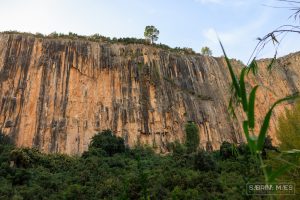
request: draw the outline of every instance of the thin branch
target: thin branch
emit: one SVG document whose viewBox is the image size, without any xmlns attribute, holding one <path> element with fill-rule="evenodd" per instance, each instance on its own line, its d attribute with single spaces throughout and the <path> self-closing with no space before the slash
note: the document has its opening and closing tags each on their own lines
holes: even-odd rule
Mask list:
<svg viewBox="0 0 300 200">
<path fill-rule="evenodd" d="M 286 35 L 289 33 L 296 33 L 300 34 L 300 26 L 288 25 L 284 25 L 279 27 L 278 28 L 261 38 L 257 38 L 259 41 L 256 46 L 249 59 L 247 65 L 250 63 L 253 58 L 258 56 L 259 53 L 264 49 L 265 45 L 271 42 L 271 41 L 275 44 L 273 45 L 277 45 L 276 49 L 278 49 L 278 46 Z M 279 36 L 283 35 L 281 34 L 284 34 L 284 36 L 278 40 Z"/>
<path fill-rule="evenodd" d="M 292 0 L 276 0 L 282 2 L 293 3 L 300 4 L 300 1 Z"/>
</svg>

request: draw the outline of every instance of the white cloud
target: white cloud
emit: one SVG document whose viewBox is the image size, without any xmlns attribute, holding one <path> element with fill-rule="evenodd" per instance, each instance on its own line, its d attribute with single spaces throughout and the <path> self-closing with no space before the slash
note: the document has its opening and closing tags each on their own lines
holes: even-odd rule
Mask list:
<svg viewBox="0 0 300 200">
<path fill-rule="evenodd" d="M 203 31 L 202 34 L 205 39 L 203 46 L 209 46 L 213 51 L 214 55 L 222 55 L 222 53 L 219 45 L 218 38 L 219 38 L 225 47 L 230 52 L 236 57 L 246 62 L 251 53 L 251 50 L 253 50 L 257 42 L 255 37 L 259 36 L 259 31 L 268 21 L 269 17 L 270 17 L 268 13 L 264 13 L 258 20 L 252 21 L 236 28 L 228 27 L 228 29 L 222 30 L 215 29 L 211 27 Z"/>
<path fill-rule="evenodd" d="M 203 31 L 203 36 L 208 40 L 212 42 L 217 43 L 218 41 L 218 37 L 225 43 L 231 45 L 237 44 L 243 41 L 243 38 L 248 37 L 256 31 L 260 29 L 268 20 L 270 16 L 266 13 L 264 13 L 264 15 L 260 17 L 260 20 L 256 20 L 244 25 L 237 28 L 231 29 L 229 32 L 228 30 L 222 31 L 218 31 L 213 28 L 209 28 Z"/>
<path fill-rule="evenodd" d="M 215 30 L 216 29 L 210 28 L 208 29 L 203 31 L 203 36 L 208 40 L 212 42 L 217 42 L 217 34 Z"/>
</svg>

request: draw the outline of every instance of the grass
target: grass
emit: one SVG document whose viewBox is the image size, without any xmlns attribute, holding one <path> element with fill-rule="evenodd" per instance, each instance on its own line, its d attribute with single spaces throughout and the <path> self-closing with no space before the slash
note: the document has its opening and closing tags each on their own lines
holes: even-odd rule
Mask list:
<svg viewBox="0 0 300 200">
<path fill-rule="evenodd" d="M 239 78 L 236 75 L 223 47 L 222 43 L 220 41 L 220 45 L 222 49 L 232 81 L 232 96 L 230 101 L 229 108 L 234 114 L 234 106 L 241 106 L 244 113 L 246 117 L 243 122 L 243 128 L 244 134 L 251 152 L 255 156 L 259 159 L 262 171 L 263 171 L 266 183 L 272 183 L 291 168 L 291 164 L 287 162 L 283 164 L 275 170 L 274 170 L 265 164 L 262 158 L 262 154 L 263 148 L 267 134 L 272 113 L 275 107 L 279 104 L 286 101 L 290 101 L 295 99 L 299 97 L 298 94 L 293 94 L 284 98 L 277 100 L 271 107 L 265 116 L 258 135 L 254 133 L 254 128 L 256 123 L 255 114 L 255 106 L 256 92 L 260 86 L 258 85 L 254 86 L 251 91 L 249 95 L 246 89 L 245 84 L 245 76 L 251 71 L 255 76 L 258 72 L 258 68 L 255 59 L 253 59 L 249 66 L 242 69 Z M 268 66 L 268 69 L 272 69 L 272 66 Z M 290 152 L 290 154 L 294 154 L 297 152 Z M 272 65 L 273 61 L 269 64 Z M 235 101 L 235 104 L 231 103 Z"/>
</svg>

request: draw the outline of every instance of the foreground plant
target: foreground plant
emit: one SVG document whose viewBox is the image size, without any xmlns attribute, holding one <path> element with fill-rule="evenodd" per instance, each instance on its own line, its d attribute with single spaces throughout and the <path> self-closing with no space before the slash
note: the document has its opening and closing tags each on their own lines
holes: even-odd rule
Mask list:
<svg viewBox="0 0 300 200">
<path fill-rule="evenodd" d="M 253 155 L 259 159 L 261 167 L 263 171 L 266 183 L 274 183 L 278 177 L 279 177 L 294 166 L 293 164 L 285 160 L 279 168 L 275 170 L 265 164 L 262 155 L 264 145 L 267 134 L 272 113 L 275 107 L 279 104 L 286 101 L 293 100 L 299 97 L 297 93 L 278 100 L 273 104 L 265 116 L 258 135 L 254 133 L 254 128 L 256 123 L 255 114 L 255 105 L 256 93 L 259 87 L 259 85 L 254 86 L 248 94 L 245 84 L 245 77 L 251 70 L 255 76 L 257 72 L 257 64 L 254 58 L 249 66 L 245 67 L 241 70 L 239 78 L 235 75 L 232 65 L 226 54 L 223 46 L 220 41 L 220 45 L 224 54 L 226 63 L 229 70 L 232 81 L 232 96 L 229 103 L 229 109 L 235 117 L 234 106 L 241 106 L 246 118 L 243 122 L 243 131 L 252 155 Z M 299 154 L 300 150 L 291 150 L 282 153 L 293 155 Z M 270 65 L 273 65 L 274 62 L 271 61 Z M 268 66 L 268 70 L 272 68 L 271 66 Z"/>
</svg>

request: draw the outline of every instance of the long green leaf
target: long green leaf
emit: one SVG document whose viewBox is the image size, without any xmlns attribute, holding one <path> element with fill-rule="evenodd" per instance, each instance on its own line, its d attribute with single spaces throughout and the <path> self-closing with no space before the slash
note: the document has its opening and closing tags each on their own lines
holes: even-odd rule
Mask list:
<svg viewBox="0 0 300 200">
<path fill-rule="evenodd" d="M 292 166 L 287 164 L 285 164 L 275 171 L 272 171 L 271 174 L 268 174 L 268 179 L 269 183 L 271 183 L 275 181 L 277 177 L 281 176 L 283 174 L 291 168 L 292 168 Z"/>
<path fill-rule="evenodd" d="M 248 68 L 243 68 L 241 72 L 240 77 L 239 83 L 241 92 L 241 96 L 243 108 L 243 109 L 246 113 L 248 109 L 247 94 L 246 91 L 244 77 L 245 79 L 245 73 L 247 69 Z"/>
<path fill-rule="evenodd" d="M 251 92 L 249 96 L 249 103 L 248 114 L 249 128 L 253 129 L 255 125 L 255 117 L 254 113 L 255 109 L 255 100 L 256 92 L 259 86 L 258 85 L 254 87 Z"/>
<path fill-rule="evenodd" d="M 231 97 L 229 102 L 228 109 L 229 114 L 235 119 L 237 119 L 237 117 L 235 113 L 233 102 L 234 101 L 233 97 Z"/>
<path fill-rule="evenodd" d="M 272 114 L 272 112 L 276 105 L 285 101 L 292 100 L 299 97 L 298 94 L 295 94 L 281 99 L 275 102 L 266 115 L 264 119 L 264 121 L 262 127 L 261 127 L 257 142 L 257 149 L 258 151 L 262 151 L 264 143 L 266 136 L 267 131 L 269 126 L 270 119 Z"/>
<path fill-rule="evenodd" d="M 248 70 L 247 75 L 250 71 L 251 70 L 254 75 L 256 75 L 258 70 L 258 66 L 256 60 L 255 59 L 257 58 L 254 58 L 250 64 L 248 68 Z"/>
<path fill-rule="evenodd" d="M 251 153 L 254 154 L 255 152 L 255 144 L 253 140 L 250 136 L 248 126 L 248 121 L 244 121 L 243 124 L 243 129 L 248 143 Z"/>
<path fill-rule="evenodd" d="M 220 40 L 219 41 L 220 45 L 222 49 L 223 53 L 225 57 L 225 60 L 229 69 L 231 77 L 233 84 L 234 87 L 237 93 L 238 97 L 241 97 L 240 87 L 236 76 L 234 72 L 231 64 L 227 56 L 223 46 Z"/>
<path fill-rule="evenodd" d="M 277 54 L 277 50 L 274 56 L 271 61 L 267 67 L 267 70 L 270 71 L 271 71 L 276 60 Z"/>
</svg>

